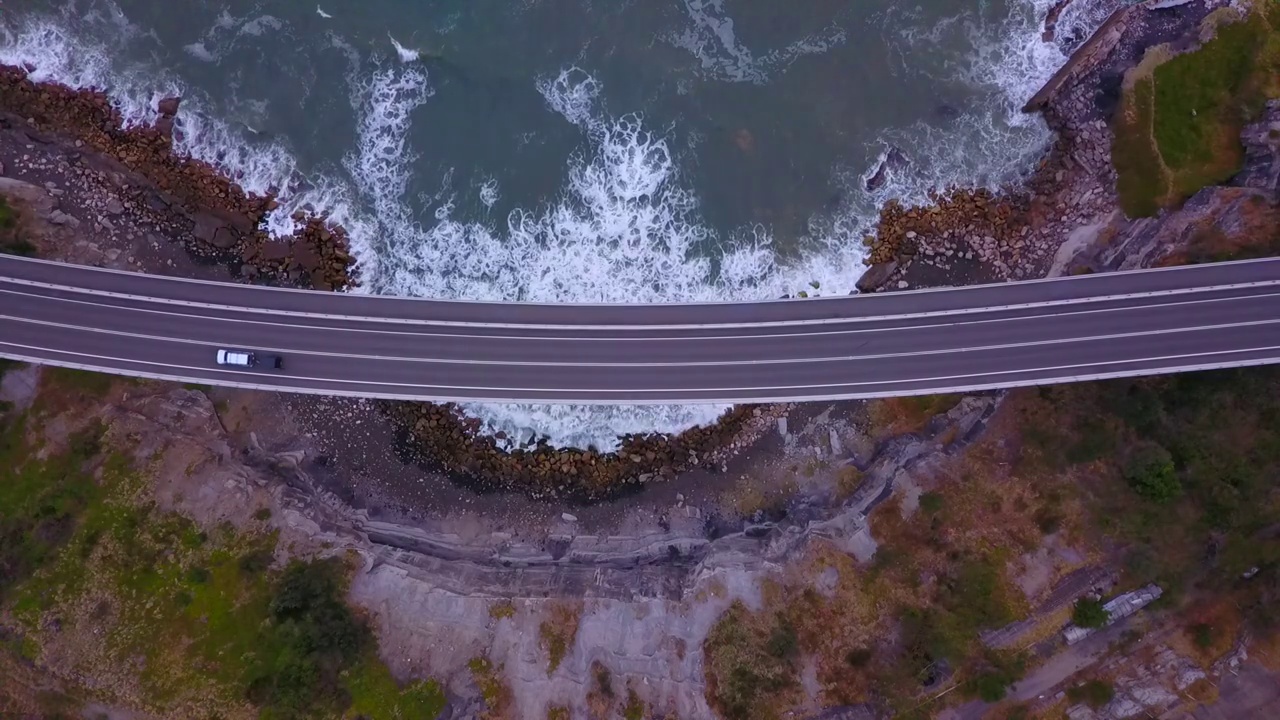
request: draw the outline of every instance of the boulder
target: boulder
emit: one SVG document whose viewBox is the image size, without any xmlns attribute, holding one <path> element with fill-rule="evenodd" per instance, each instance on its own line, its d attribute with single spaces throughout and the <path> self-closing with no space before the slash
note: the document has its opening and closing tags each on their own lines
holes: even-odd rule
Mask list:
<svg viewBox="0 0 1280 720">
<path fill-rule="evenodd" d="M 305 270 L 309 272 L 318 269 L 321 265 L 321 257 L 312 244 L 303 240 L 304 241 L 295 242 L 292 249 L 292 254 L 295 262 Z"/>
<path fill-rule="evenodd" d="M 898 264 L 895 259 L 887 262 L 871 265 L 856 282 L 857 289 L 861 292 L 872 292 L 884 284 L 897 268 Z"/>
<path fill-rule="evenodd" d="M 159 101 L 157 105 L 157 112 L 164 117 L 171 117 L 176 115 L 180 105 L 181 97 L 169 97 Z"/>
<path fill-rule="evenodd" d="M 290 247 L 286 243 L 273 241 L 268 241 L 262 247 L 261 254 L 261 258 L 266 261 L 282 261 L 288 258 L 290 254 Z"/>
<path fill-rule="evenodd" d="M 221 227 L 216 230 L 211 244 L 220 249 L 229 249 L 235 246 L 240 238 L 229 227 Z"/>
<path fill-rule="evenodd" d="M 219 218 L 211 214 L 205 213 L 200 213 L 194 216 L 195 225 L 191 232 L 192 236 L 198 240 L 221 249 L 228 249 L 234 246 L 238 239 L 236 233 Z"/>
<path fill-rule="evenodd" d="M 11 178 L 0 178 L 0 196 L 10 199 L 16 199 L 28 207 L 39 216 L 46 220 L 50 220 L 50 216 L 56 209 L 56 201 L 45 188 Z"/>
</svg>

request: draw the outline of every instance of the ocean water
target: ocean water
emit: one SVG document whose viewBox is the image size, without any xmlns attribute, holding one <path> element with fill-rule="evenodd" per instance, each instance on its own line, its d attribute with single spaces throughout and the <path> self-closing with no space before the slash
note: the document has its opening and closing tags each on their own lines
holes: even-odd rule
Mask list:
<svg viewBox="0 0 1280 720">
<path fill-rule="evenodd" d="M 182 95 L 178 124 L 178 151 L 215 163 L 251 191 L 277 190 L 282 204 L 269 220 L 273 232 L 288 233 L 295 208 L 323 209 L 350 231 L 366 292 L 448 298 L 651 303 L 668 301 L 768 298 L 804 290 L 811 294 L 850 293 L 861 269 L 863 237 L 884 200 L 922 201 L 933 186 L 1006 183 L 1028 169 L 1049 139 L 1043 123 L 1018 109 L 1065 60 L 1065 52 L 1101 22 L 1116 0 L 1074 0 L 1060 19 L 1057 45 L 1039 39 L 1052 0 L 859 0 L 809 0 L 797 6 L 766 0 L 321 0 L 319 6 L 292 0 L 9 0 L 0 7 L 0 62 L 32 66 L 32 77 L 106 90 L 131 124 L 150 122 L 157 98 Z M 544 434 L 555 444 L 612 448 L 618 434 L 682 429 L 714 420 L 722 406 L 584 407 L 526 405 L 470 405 L 464 409 L 512 438 Z M 873 193 L 863 182 L 889 147 L 898 147 L 912 163 Z"/>
</svg>

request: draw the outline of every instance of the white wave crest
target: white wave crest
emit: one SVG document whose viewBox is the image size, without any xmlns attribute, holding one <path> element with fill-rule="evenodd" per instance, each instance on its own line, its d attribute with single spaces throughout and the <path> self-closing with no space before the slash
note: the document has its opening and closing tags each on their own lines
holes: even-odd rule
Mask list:
<svg viewBox="0 0 1280 720">
<path fill-rule="evenodd" d="M 692 23 L 681 32 L 668 38 L 670 43 L 691 53 L 700 61 L 703 72 L 715 78 L 735 82 L 765 83 L 775 72 L 782 70 L 804 55 L 821 54 L 846 41 L 846 33 L 838 27 L 829 27 L 818 33 L 795 41 L 783 48 L 757 56 L 736 37 L 734 22 L 725 9 L 723 0 L 684 0 L 684 7 Z"/>
<path fill-rule="evenodd" d="M 417 61 L 420 56 L 419 51 L 405 47 L 392 36 L 388 33 L 389 38 L 396 51 L 397 55 L 402 63 L 409 63 Z"/>
<path fill-rule="evenodd" d="M 786 267 L 778 264 L 767 227 L 745 227 L 723 235 L 706 226 L 667 139 L 646 127 L 642 114 L 610 115 L 602 106 L 600 81 L 576 66 L 537 84 L 550 109 L 583 130 L 583 147 L 567 160 L 560 194 L 540 207 L 516 208 L 503 221 L 485 222 L 456 217 L 450 175 L 442 179 L 442 191 L 419 208 L 407 194 L 415 156 L 408 139 L 414 110 L 432 97 L 426 71 L 416 63 L 361 68 L 359 53 L 335 34 L 332 42 L 351 58 L 351 100 L 357 115 L 356 137 L 341 170 L 304 177 L 296 159 L 285 144 L 256 138 L 214 113 L 202 93 L 152 66 L 128 64 L 119 48 L 141 34 L 115 13 L 115 32 L 73 33 L 70 17 L 5 17 L 0 62 L 33 65 L 32 78 L 105 89 L 130 124 L 153 121 L 156 100 L 174 94 L 185 98 L 177 120 L 177 151 L 213 163 L 252 192 L 279 191 L 281 207 L 268 218 L 268 228 L 277 235 L 292 232 L 294 209 L 325 211 L 349 232 L 367 292 L 494 300 L 642 302 L 767 298 L 817 286 L 822 293 L 848 293 L 857 277 L 863 252 L 858 239 L 874 217 L 877 203 L 890 196 L 919 201 L 929 187 L 1006 174 L 1041 148 L 1048 134 L 1039 123 L 1016 112 L 1027 94 L 1062 63 L 1061 51 L 1038 41 L 1047 0 L 1027 0 L 1001 27 L 978 28 L 973 40 L 977 49 L 965 78 L 996 93 L 994 106 L 963 115 L 945 129 L 925 123 L 888 132 L 881 140 L 909 149 L 912 166 L 874 194 L 855 188 L 844 212 L 804 241 L 806 252 Z M 712 420 L 724 409 L 715 406 L 607 407 L 472 404 L 465 409 L 514 439 L 534 428 L 557 444 L 613 448 L 617 434 L 658 430 L 673 432 Z M 696 48 L 718 48 L 708 68 L 729 80 L 754 81 L 839 37 L 804 41 L 758 59 L 737 42 L 720 0 L 686 0 L 691 13 L 709 17 L 693 41 Z M 1072 9 L 1059 23 L 1084 28 L 1094 19 L 1084 9 Z M 228 15 L 228 32 L 240 22 Z"/>
</svg>

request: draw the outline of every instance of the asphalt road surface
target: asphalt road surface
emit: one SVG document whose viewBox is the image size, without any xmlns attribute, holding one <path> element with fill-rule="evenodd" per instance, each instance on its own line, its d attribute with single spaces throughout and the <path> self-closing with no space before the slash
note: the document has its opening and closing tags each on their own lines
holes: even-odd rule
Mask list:
<svg viewBox="0 0 1280 720">
<path fill-rule="evenodd" d="M 407 399 L 614 403 L 773 402 L 940 393 L 1280 362 L 1280 258 L 949 289 L 771 302 L 629 306 L 454 302 L 290 290 L 172 278 L 0 256 L 0 357 L 136 376 L 296 392 Z M 284 369 L 219 367 L 214 360 L 218 348 L 240 348 L 283 355 Z"/>
</svg>

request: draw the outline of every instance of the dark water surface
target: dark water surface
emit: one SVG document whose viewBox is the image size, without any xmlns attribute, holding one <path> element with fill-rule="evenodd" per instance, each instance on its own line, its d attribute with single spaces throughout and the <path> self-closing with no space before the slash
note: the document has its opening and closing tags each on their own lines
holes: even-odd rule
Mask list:
<svg viewBox="0 0 1280 720">
<path fill-rule="evenodd" d="M 284 203 L 272 226 L 284 232 L 296 207 L 327 209 L 350 230 L 368 291 L 444 297 L 635 302 L 766 297 L 792 292 L 849 292 L 858 275 L 862 235 L 879 204 L 889 197 L 920 199 L 930 186 L 1000 182 L 1028 166 L 1048 137 L 1039 120 L 1016 110 L 1064 60 L 1062 49 L 1039 38 L 1050 0 L 923 0 L 915 5 L 887 0 L 593 0 L 321 0 L 320 5 L 294 0 L 5 0 L 0 62 L 33 64 L 35 77 L 107 89 L 132 121 L 145 122 L 157 97 L 181 94 L 181 151 L 216 162 L 252 190 L 280 189 Z M 505 406 L 472 408 L 499 430 L 548 432 L 557 442 L 608 446 L 617 432 L 678 429 L 711 419 L 720 408 L 590 408 Z M 891 144 L 902 149 L 912 166 L 872 194 L 861 179 Z M 1100 21 L 1098 3 L 1075 0 L 1059 25 L 1081 34 Z"/>
</svg>

